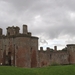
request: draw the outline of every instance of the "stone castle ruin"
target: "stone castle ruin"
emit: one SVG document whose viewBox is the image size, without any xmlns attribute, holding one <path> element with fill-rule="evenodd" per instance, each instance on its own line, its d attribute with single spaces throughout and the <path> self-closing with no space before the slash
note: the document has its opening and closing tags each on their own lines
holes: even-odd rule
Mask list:
<svg viewBox="0 0 75 75">
<path fill-rule="evenodd" d="M 7 29 L 7 34 L 5 35 L 2 34 L 2 30 L 0 27 L 0 61 L 1 65 L 7 65 L 21 67 L 25 67 L 29 68 L 36 67 L 41 67 L 50 65 L 55 64 L 75 64 L 75 44 L 69 44 L 63 49 L 59 51 L 58 49 L 57 51 L 57 46 L 54 46 L 54 49 L 52 49 L 48 47 L 47 48 L 45 52 L 43 49 L 43 47 L 40 47 L 40 50 L 38 50 L 38 37 L 32 36 L 31 32 L 28 32 L 28 30 L 27 25 L 23 25 L 23 33 L 19 33 L 20 28 L 18 27 L 13 27 L 15 26 L 9 27 Z"/>
</svg>

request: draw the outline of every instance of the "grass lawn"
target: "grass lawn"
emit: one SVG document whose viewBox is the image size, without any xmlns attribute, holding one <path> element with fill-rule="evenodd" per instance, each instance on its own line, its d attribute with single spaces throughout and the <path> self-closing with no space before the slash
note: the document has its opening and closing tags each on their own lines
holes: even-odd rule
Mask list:
<svg viewBox="0 0 75 75">
<path fill-rule="evenodd" d="M 14 67 L 4 66 L 0 66 L 0 75 L 75 75 L 75 65 L 68 65 L 64 66 L 52 66 L 39 68 L 22 68 Z"/>
</svg>

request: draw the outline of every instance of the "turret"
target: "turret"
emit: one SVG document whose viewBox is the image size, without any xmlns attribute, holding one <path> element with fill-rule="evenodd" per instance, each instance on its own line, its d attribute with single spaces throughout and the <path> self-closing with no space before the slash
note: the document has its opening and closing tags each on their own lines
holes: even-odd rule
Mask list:
<svg viewBox="0 0 75 75">
<path fill-rule="evenodd" d="M 2 29 L 0 27 L 0 37 L 2 34 Z"/>
<path fill-rule="evenodd" d="M 54 51 L 57 51 L 57 46 L 54 46 Z"/>
<path fill-rule="evenodd" d="M 68 44 L 67 46 L 67 50 L 69 54 L 69 59 L 68 57 L 69 63 L 70 64 L 75 64 L 75 44 Z"/>
<path fill-rule="evenodd" d="M 13 27 L 8 27 L 7 30 L 7 35 L 15 35 L 19 34 L 19 32 L 20 28 L 18 27 L 17 27 L 11 26 Z"/>
<path fill-rule="evenodd" d="M 28 31 L 27 26 L 28 25 L 23 25 L 23 34 L 27 34 Z"/>
<path fill-rule="evenodd" d="M 47 52 L 49 53 L 50 52 L 50 48 L 48 46 L 47 48 Z"/>
<path fill-rule="evenodd" d="M 75 44 L 68 44 L 67 46 L 67 50 L 70 52 L 74 52 L 75 50 Z"/>
</svg>

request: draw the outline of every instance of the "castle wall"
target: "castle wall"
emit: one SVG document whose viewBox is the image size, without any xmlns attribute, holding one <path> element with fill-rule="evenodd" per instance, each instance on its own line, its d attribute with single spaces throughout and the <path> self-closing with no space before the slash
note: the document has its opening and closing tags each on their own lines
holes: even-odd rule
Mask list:
<svg viewBox="0 0 75 75">
<path fill-rule="evenodd" d="M 68 57 L 69 59 L 69 54 L 65 51 L 66 52 L 62 51 L 56 51 L 58 52 L 54 52 L 50 53 L 50 64 L 69 64 Z"/>
<path fill-rule="evenodd" d="M 38 67 L 38 38 L 33 38 L 35 37 L 31 38 L 31 67 Z"/>
<path fill-rule="evenodd" d="M 75 44 L 71 44 L 67 45 L 67 50 L 69 54 L 69 63 L 71 64 L 75 64 Z"/>
<path fill-rule="evenodd" d="M 58 64 L 69 64 L 69 59 L 68 61 L 69 55 L 67 51 L 55 51 L 45 50 L 47 51 L 40 50 L 38 54 L 39 54 L 39 67 L 51 65 Z"/>
<path fill-rule="evenodd" d="M 2 42 L 0 38 L 0 63 L 2 63 L 3 54 L 2 51 L 3 51 L 2 48 Z"/>
<path fill-rule="evenodd" d="M 38 60 L 37 61 L 38 57 L 38 52 L 37 54 L 38 50 L 38 38 L 36 37 L 31 36 L 31 33 L 26 30 L 27 26 L 22 26 L 24 27 L 23 31 L 24 30 L 23 34 L 19 34 L 18 32 L 19 28 L 17 27 L 8 27 L 7 30 L 7 35 L 5 36 L 1 36 L 0 39 L 1 43 L 0 41 L 0 50 L 1 48 L 0 52 L 0 56 L 3 55 L 3 56 L 2 60 L 0 57 L 0 62 L 2 62 L 4 66 L 5 65 L 11 65 L 21 67 L 37 67 L 38 66 L 37 62 Z M 17 31 L 18 35 L 16 35 L 16 33 Z M 26 35 L 25 33 L 26 32 Z"/>
<path fill-rule="evenodd" d="M 30 48 L 31 50 L 30 43 L 31 39 L 28 37 L 18 37 L 15 39 L 16 43 L 15 41 L 16 46 L 15 44 L 16 48 L 16 66 L 23 67 L 31 67 L 30 61 L 31 63 L 30 54 Z"/>
<path fill-rule="evenodd" d="M 0 47 L 1 50 L 0 50 L 2 53 L 2 60 L 3 58 L 2 63 L 4 64 L 8 64 L 9 63 L 8 60 L 9 57 L 8 56 L 10 52 L 12 56 L 13 54 L 14 49 L 13 51 L 14 47 L 14 43 L 13 45 L 14 41 L 13 43 L 13 38 L 2 38 L 4 37 L 0 38 L 0 44 L 1 42 Z M 11 61 L 11 56 L 10 59 Z M 12 61 L 11 63 L 13 63 Z"/>
<path fill-rule="evenodd" d="M 46 53 L 46 51 L 39 51 L 38 56 L 39 56 L 38 61 L 39 59 L 39 67 L 47 66 L 50 65 L 49 60 L 49 53 Z"/>
</svg>

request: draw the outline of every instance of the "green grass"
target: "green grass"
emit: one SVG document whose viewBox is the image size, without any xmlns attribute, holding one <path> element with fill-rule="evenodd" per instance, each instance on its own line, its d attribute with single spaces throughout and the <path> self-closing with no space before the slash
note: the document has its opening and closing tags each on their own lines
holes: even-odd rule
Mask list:
<svg viewBox="0 0 75 75">
<path fill-rule="evenodd" d="M 22 68 L 14 67 L 4 66 L 0 66 L 0 75 L 75 75 L 75 65 L 68 65 L 64 66 L 52 66 L 39 68 Z"/>
</svg>

